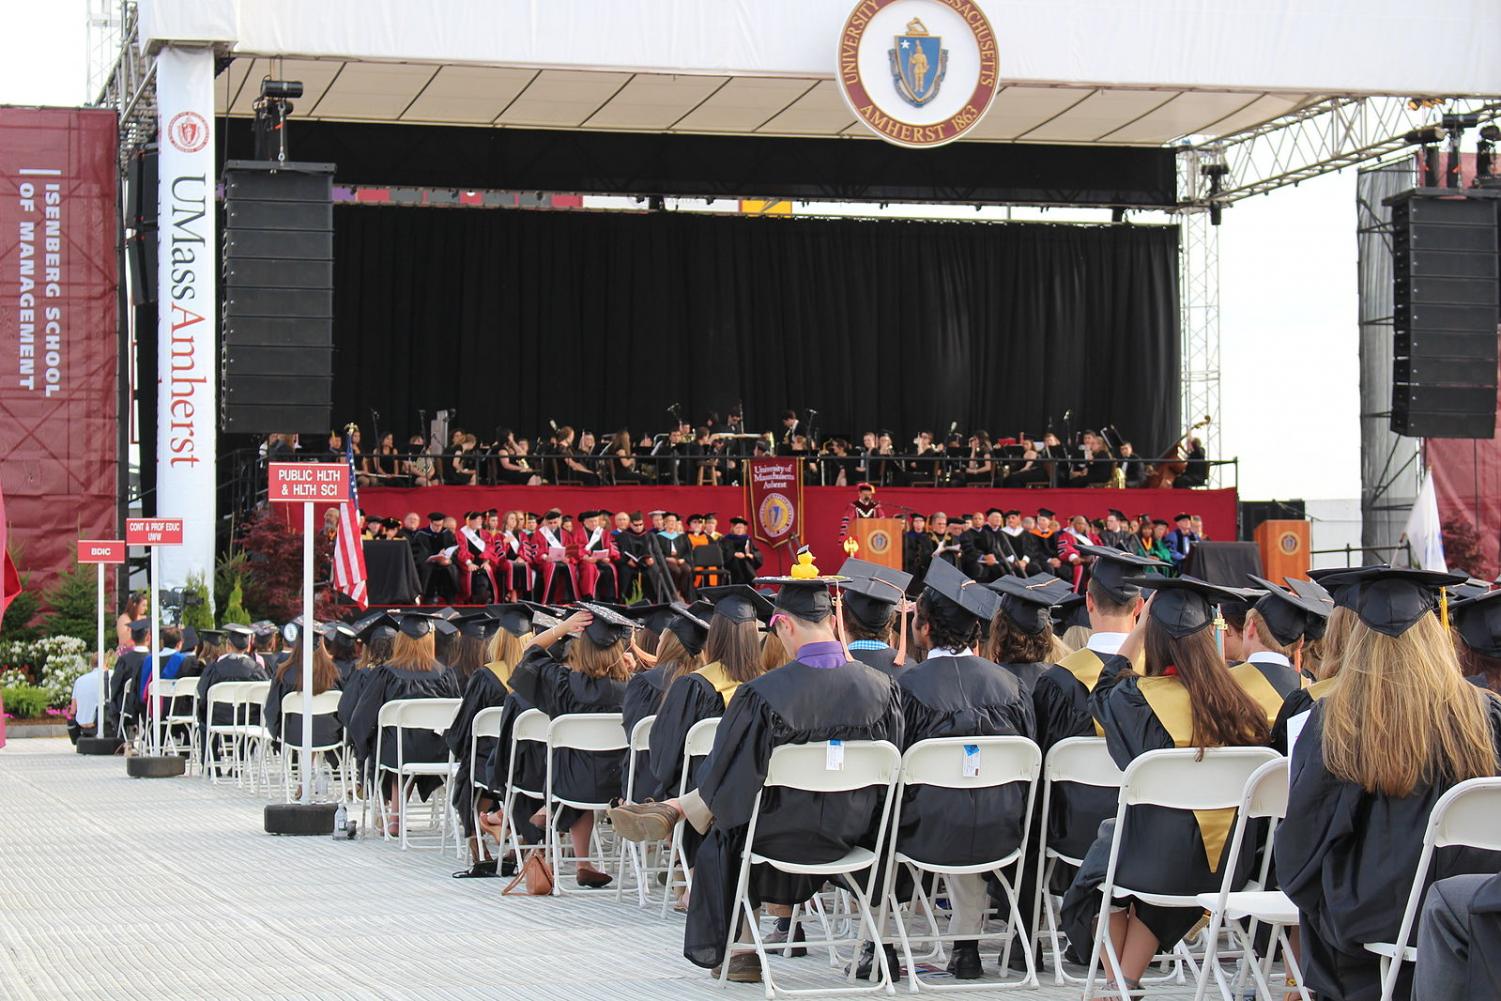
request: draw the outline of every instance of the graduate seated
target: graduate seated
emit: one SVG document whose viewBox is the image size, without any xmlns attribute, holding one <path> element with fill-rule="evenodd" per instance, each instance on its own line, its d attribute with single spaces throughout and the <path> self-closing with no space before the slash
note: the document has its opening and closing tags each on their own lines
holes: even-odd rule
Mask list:
<svg viewBox="0 0 1501 1001">
<path fill-rule="evenodd" d="M 1306 981 L 1323 999 L 1376 999 L 1381 992 L 1379 957 L 1363 948 L 1365 943 L 1394 941 L 1417 865 L 1428 818 L 1437 799 L 1460 780 L 1495 775 L 1501 762 L 1501 700 L 1464 681 L 1451 639 L 1436 614 L 1442 588 L 1462 582 L 1464 576 L 1374 566 L 1322 579 L 1339 607 L 1352 610 L 1357 617 L 1340 656 L 1338 673 L 1308 714 L 1291 751 L 1289 812 L 1275 834 L 1275 864 L 1281 886 L 1300 910 L 1302 963 Z M 1434 879 L 1461 873 L 1494 873 L 1501 869 L 1501 857 L 1468 849 L 1445 849 L 1435 856 Z M 1396 997 L 1408 998 L 1413 967 L 1404 963 Z"/>
<path fill-rule="evenodd" d="M 1457 640 L 1457 649 L 1466 678 L 1473 684 L 1501 695 L 1501 591 L 1488 591 L 1452 605 L 1452 619 Z"/>
<path fill-rule="evenodd" d="M 625 613 L 643 623 L 642 634 L 651 633 L 657 637 L 654 647 L 655 653 L 649 653 L 632 639 L 632 651 L 639 665 L 647 665 L 630 677 L 622 702 L 622 724 L 628 740 L 641 721 L 658 713 L 666 692 L 676 680 L 703 667 L 703 649 L 708 637 L 709 624 L 687 607 L 675 602 L 667 605 L 642 605 L 628 609 Z M 659 799 L 663 794 L 652 773 L 649 752 L 639 756 L 633 800 Z M 628 774 L 623 772 L 621 793 L 625 797 Z"/>
<path fill-rule="evenodd" d="M 215 684 L 228 681 L 258 681 L 269 680 L 263 668 L 251 655 L 253 633 L 249 626 L 229 622 L 220 633 L 203 632 L 214 641 L 223 640 L 222 651 L 216 659 L 205 665 L 197 686 L 199 725 L 207 750 L 209 742 L 208 725 L 224 725 L 234 723 L 232 707 L 226 703 L 217 704 L 212 718 L 208 717 L 208 692 Z M 251 722 L 259 722 L 259 707 L 253 707 Z M 223 753 L 216 753 L 215 760 L 224 761 Z M 221 745 L 227 738 L 219 737 Z"/>
<path fill-rule="evenodd" d="M 262 711 L 262 720 L 275 742 L 282 739 L 282 701 L 287 694 L 303 691 L 304 677 L 302 647 L 294 632 L 289 650 L 271 681 Z M 322 643 L 317 642 L 313 649 L 312 690 L 313 695 L 341 689 L 338 669 Z M 342 728 L 336 717 L 321 715 L 315 718 L 311 741 L 314 746 L 326 746 L 341 743 Z M 287 748 L 300 748 L 302 741 L 302 715 L 300 711 L 288 712 L 285 721 L 285 752 Z M 290 798 L 295 801 L 300 798 L 300 785 Z"/>
<path fill-rule="evenodd" d="M 841 565 L 838 574 L 852 579 L 841 586 L 841 614 L 843 634 L 852 658 L 897 679 L 907 662 L 906 595 L 912 580 L 911 574 L 851 557 Z"/>
<path fill-rule="evenodd" d="M 684 954 L 693 964 L 718 971 L 734 921 L 738 942 L 750 942 L 749 930 L 731 912 L 751 812 L 774 748 L 782 744 L 842 740 L 887 740 L 900 745 L 903 733 L 900 697 L 889 677 L 845 657 L 831 624 L 830 578 L 815 574 L 812 578 L 758 578 L 756 583 L 780 586 L 770 624 L 785 649 L 795 651 L 793 660 L 740 686 L 724 712 L 712 750 L 698 774 L 698 789 L 681 798 L 658 803 L 621 806 L 609 812 L 618 834 L 631 841 L 663 841 L 682 818 L 705 838 L 696 860 L 694 885 L 685 933 Z M 762 802 L 756 845 L 787 859 L 813 863 L 841 858 L 873 828 L 881 798 L 873 788 L 820 796 L 781 788 Z M 816 877 L 794 876 L 767 868 L 750 874 L 752 904 L 802 904 L 811 898 L 824 882 Z M 724 975 L 736 982 L 760 982 L 762 974 L 757 955 L 736 951 Z"/>
<path fill-rule="evenodd" d="M 461 694 L 456 678 L 438 659 L 435 652 L 435 617 L 418 613 L 404 613 L 399 618 L 389 660 L 371 669 L 347 724 L 347 736 L 359 760 L 367 762 L 367 773 L 375 773 L 381 764 L 394 769 L 398 762 L 397 731 L 393 726 L 380 738 L 380 762 L 374 760 L 378 735 L 380 710 L 387 702 L 401 699 L 458 698 Z M 403 729 L 401 733 L 401 754 L 406 762 L 446 761 L 447 749 L 440 734 Z M 380 794 L 387 798 L 387 835 L 399 836 L 399 787 L 389 773 L 383 773 Z M 413 785 L 424 801 L 442 782 L 435 776 L 420 776 Z"/>
<path fill-rule="evenodd" d="M 1137 624 L 1115 655 L 1107 656 L 1088 702 L 1104 733 L 1110 755 L 1121 770 L 1147 751 L 1179 747 L 1209 748 L 1265 745 L 1270 731 L 1263 711 L 1235 681 L 1217 649 L 1212 603 L 1233 598 L 1236 594 L 1192 578 L 1128 577 L 1130 583 L 1155 589 Z M 1213 816 L 1141 806 L 1133 812 L 1119 855 L 1117 883 L 1147 892 L 1189 896 L 1219 889 L 1226 863 L 1227 831 Z M 1200 921 L 1201 909 L 1168 908 L 1129 898 L 1103 909 L 1120 968 L 1106 971 L 1110 979 L 1103 996 L 1122 989 L 1139 990 L 1142 975 L 1156 953 L 1169 951 Z M 1064 898 L 1062 916 L 1072 960 L 1085 961 L 1102 909 L 1099 889 L 1106 871 L 1114 823 L 1106 823 Z M 1250 875 L 1254 852 L 1240 852 L 1234 885 L 1240 887 Z M 1133 667 L 1133 658 L 1145 654 L 1142 674 Z"/>
<path fill-rule="evenodd" d="M 585 603 L 559 624 L 538 635 L 510 676 L 509 685 L 516 694 L 554 719 L 569 713 L 620 713 L 626 685 L 635 663 L 626 641 L 635 623 L 606 606 Z M 554 763 L 554 786 L 559 796 L 581 802 L 609 802 L 619 795 L 624 753 L 565 750 L 556 752 Z M 557 817 L 549 818 L 545 806 L 529 819 L 534 828 L 550 821 L 570 835 L 576 859 L 589 858 L 594 813 L 559 806 Z M 581 887 L 597 888 L 607 886 L 613 878 L 589 862 L 580 860 L 575 866 L 576 882 Z M 574 637 L 559 660 L 553 656 L 552 647 L 565 636 Z"/>
</svg>

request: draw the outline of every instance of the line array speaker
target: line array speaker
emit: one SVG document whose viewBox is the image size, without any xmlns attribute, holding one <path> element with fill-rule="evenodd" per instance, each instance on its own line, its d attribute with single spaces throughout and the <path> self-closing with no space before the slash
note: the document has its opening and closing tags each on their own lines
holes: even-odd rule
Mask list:
<svg viewBox="0 0 1501 1001">
<path fill-rule="evenodd" d="M 221 377 L 222 430 L 233 433 L 326 432 L 330 426 L 332 401 L 333 305 L 333 229 L 331 190 L 334 165 L 286 162 L 228 161 L 225 171 Z"/>
<path fill-rule="evenodd" d="M 1497 409 L 1498 324 L 1501 320 L 1501 272 L 1498 239 L 1498 199 L 1478 192 L 1449 189 L 1414 189 L 1389 199 L 1392 208 L 1395 335 L 1391 429 L 1400 434 L 1428 437 L 1489 438 L 1494 434 Z"/>
</svg>

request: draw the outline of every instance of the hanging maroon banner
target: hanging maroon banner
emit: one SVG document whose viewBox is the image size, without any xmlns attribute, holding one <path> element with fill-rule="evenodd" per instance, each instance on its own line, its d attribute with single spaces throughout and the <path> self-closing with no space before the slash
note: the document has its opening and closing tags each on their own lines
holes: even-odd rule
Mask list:
<svg viewBox="0 0 1501 1001">
<path fill-rule="evenodd" d="M 745 480 L 746 508 L 754 537 L 773 547 L 794 542 L 803 536 L 803 487 L 800 461 L 797 457 L 775 458 L 754 458 L 747 460 L 749 474 Z"/>
<path fill-rule="evenodd" d="M 0 455 L 0 482 L 7 500 L 10 546 L 23 575 L 30 574 L 29 587 L 42 588 L 75 562 L 77 538 L 110 538 L 116 533 L 117 329 L 117 220 L 116 117 L 110 110 L 0 107 L 0 425 L 6 429 L 6 448 Z"/>
</svg>

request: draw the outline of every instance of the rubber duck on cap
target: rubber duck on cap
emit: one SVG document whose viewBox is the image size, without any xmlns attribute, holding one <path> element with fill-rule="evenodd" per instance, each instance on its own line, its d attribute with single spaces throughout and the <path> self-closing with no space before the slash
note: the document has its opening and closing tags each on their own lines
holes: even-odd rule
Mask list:
<svg viewBox="0 0 1501 1001">
<path fill-rule="evenodd" d="M 809 547 L 803 546 L 798 550 L 794 565 L 790 568 L 789 577 L 796 579 L 815 579 L 822 576 L 814 563 L 814 557 Z"/>
</svg>

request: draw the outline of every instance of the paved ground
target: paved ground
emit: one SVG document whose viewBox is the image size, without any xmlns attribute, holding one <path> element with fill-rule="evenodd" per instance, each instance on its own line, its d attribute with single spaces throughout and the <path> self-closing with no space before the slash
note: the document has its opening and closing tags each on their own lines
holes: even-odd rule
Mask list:
<svg viewBox="0 0 1501 1001">
<path fill-rule="evenodd" d="M 327 838 L 282 839 L 261 833 L 261 798 L 196 778 L 128 780 L 121 759 L 77 757 L 65 740 L 26 739 L 0 749 L 0 1000 L 67 999 L 230 999 L 514 999 L 518 1001 L 703 998 L 718 989 L 703 972 L 680 959 L 681 920 L 615 901 L 613 889 L 553 898 L 500 897 L 499 880 L 453 880 L 454 857 L 430 848 L 405 852 L 373 839 L 339 843 Z M 825 960 L 776 960 L 791 975 L 788 986 L 835 985 Z M 1080 989 L 1048 987 L 1020 995 L 1047 1001 L 1080 997 Z M 760 986 L 731 985 L 729 997 L 760 998 Z M 1153 998 L 1191 998 L 1191 991 L 1153 992 Z"/>
</svg>

